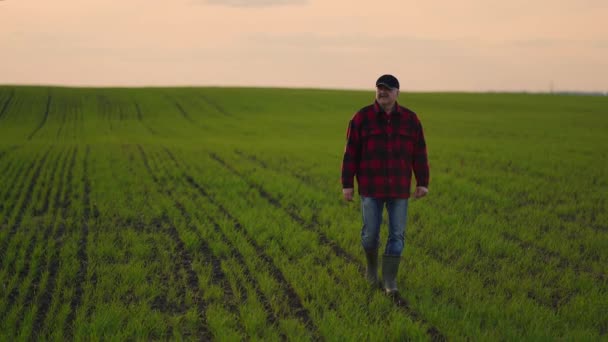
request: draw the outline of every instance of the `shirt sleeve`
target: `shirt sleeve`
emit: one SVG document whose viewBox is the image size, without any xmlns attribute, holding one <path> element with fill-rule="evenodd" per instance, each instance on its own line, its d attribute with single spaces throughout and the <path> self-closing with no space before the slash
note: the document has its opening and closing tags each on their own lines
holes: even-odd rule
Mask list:
<svg viewBox="0 0 608 342">
<path fill-rule="evenodd" d="M 347 129 L 346 140 L 346 144 L 342 164 L 342 174 L 341 179 L 343 188 L 354 188 L 354 178 L 359 163 L 360 155 L 360 141 L 358 125 L 356 123 L 356 114 L 350 121 Z"/>
<path fill-rule="evenodd" d="M 428 187 L 430 179 L 430 173 L 428 163 L 428 159 L 425 139 L 423 131 L 422 125 L 418 119 L 417 124 L 418 136 L 415 145 L 413 163 L 413 169 L 416 179 L 417 186 Z"/>
</svg>

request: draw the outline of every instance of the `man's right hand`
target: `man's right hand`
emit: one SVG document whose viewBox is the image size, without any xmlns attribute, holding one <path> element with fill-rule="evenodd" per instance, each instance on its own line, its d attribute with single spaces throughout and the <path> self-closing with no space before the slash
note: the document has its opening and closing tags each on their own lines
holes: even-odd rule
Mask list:
<svg viewBox="0 0 608 342">
<path fill-rule="evenodd" d="M 344 188 L 343 190 L 343 194 L 344 200 L 348 201 L 352 201 L 353 200 L 354 188 Z"/>
</svg>

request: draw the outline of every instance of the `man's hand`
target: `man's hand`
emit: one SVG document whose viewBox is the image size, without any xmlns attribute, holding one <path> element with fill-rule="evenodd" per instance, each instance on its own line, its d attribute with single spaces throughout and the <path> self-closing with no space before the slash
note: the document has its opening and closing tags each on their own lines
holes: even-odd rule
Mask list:
<svg viewBox="0 0 608 342">
<path fill-rule="evenodd" d="M 354 188 L 344 188 L 343 190 L 343 194 L 344 200 L 348 201 L 352 201 L 353 199 Z"/>
<path fill-rule="evenodd" d="M 427 195 L 428 191 L 428 188 L 426 187 L 418 186 L 420 187 L 416 187 L 416 189 L 413 195 L 415 199 L 418 199 L 423 197 Z"/>
</svg>

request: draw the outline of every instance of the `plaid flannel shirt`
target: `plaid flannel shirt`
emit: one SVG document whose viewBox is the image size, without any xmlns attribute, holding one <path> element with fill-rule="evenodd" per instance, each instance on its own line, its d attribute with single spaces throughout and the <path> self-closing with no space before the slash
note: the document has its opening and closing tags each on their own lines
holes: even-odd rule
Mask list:
<svg viewBox="0 0 608 342">
<path fill-rule="evenodd" d="M 416 178 L 417 186 L 429 187 L 429 168 L 425 141 L 422 126 L 416 114 L 412 111 L 396 104 L 393 111 L 387 115 L 376 101 L 374 104 L 363 108 L 356 113 L 350 121 L 347 131 L 347 139 L 342 166 L 342 188 L 354 188 L 354 179 L 356 175 L 358 186 L 358 193 L 363 196 L 378 198 L 410 198 L 410 193 L 412 170 Z"/>
</svg>

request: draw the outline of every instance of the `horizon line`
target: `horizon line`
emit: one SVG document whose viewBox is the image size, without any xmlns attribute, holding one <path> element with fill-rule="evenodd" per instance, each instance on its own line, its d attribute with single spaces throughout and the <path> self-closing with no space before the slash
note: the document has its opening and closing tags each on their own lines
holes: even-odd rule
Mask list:
<svg viewBox="0 0 608 342">
<path fill-rule="evenodd" d="M 147 85 L 73 85 L 46 83 L 0 83 L 0 87 L 49 87 L 75 89 L 147 89 L 156 88 L 160 89 L 165 88 L 205 88 L 228 89 L 270 89 L 303 90 L 319 90 L 342 91 L 374 91 L 373 86 L 368 89 L 364 88 L 348 88 L 326 87 L 298 86 L 247 85 L 199 85 L 189 84 Z M 552 89 L 544 91 L 542 90 L 530 90 L 522 89 L 518 90 L 496 89 L 474 90 L 443 89 L 431 90 L 419 89 L 421 90 L 409 89 L 401 89 L 400 92 L 405 93 L 483 93 L 527 94 L 572 95 L 585 95 L 608 96 L 608 91 L 566 89 L 562 90 Z"/>
</svg>

